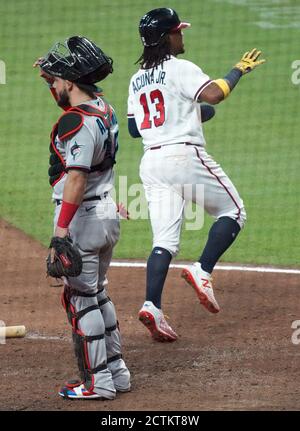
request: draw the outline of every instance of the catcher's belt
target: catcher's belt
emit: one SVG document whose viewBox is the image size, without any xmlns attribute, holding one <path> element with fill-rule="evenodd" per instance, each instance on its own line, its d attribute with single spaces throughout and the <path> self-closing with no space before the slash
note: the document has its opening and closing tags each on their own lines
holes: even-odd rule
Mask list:
<svg viewBox="0 0 300 431">
<path fill-rule="evenodd" d="M 98 196 L 96 196 L 88 197 L 82 200 L 82 202 L 89 201 L 102 200 L 106 198 L 109 194 L 109 192 L 104 192 L 102 195 Z M 56 206 L 57 205 L 61 205 L 62 201 L 61 199 L 55 199 Z"/>
</svg>

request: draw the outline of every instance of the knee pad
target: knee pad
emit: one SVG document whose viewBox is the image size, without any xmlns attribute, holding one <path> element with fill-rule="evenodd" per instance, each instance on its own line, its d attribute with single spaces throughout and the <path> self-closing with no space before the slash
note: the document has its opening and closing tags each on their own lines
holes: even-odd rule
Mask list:
<svg viewBox="0 0 300 431">
<path fill-rule="evenodd" d="M 110 299 L 107 295 L 105 289 L 102 289 L 101 291 L 97 293 L 97 299 L 100 310 L 102 314 L 105 325 L 106 332 L 107 331 L 112 331 L 117 325 L 117 320 L 116 313 L 114 305 Z"/>
</svg>

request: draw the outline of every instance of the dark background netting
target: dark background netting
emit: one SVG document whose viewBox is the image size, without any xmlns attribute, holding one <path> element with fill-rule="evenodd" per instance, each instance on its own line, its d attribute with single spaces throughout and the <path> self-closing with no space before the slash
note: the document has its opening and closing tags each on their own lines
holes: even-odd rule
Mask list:
<svg viewBox="0 0 300 431">
<path fill-rule="evenodd" d="M 6 85 L 0 85 L 0 191 L 0 215 L 47 245 L 52 229 L 52 207 L 47 177 L 49 132 L 60 112 L 32 66 L 35 59 L 43 54 L 57 41 L 75 34 L 85 35 L 99 44 L 114 60 L 115 72 L 102 84 L 106 95 L 115 108 L 120 124 L 120 146 L 117 169 L 117 190 L 120 176 L 126 176 L 128 187 L 139 182 L 138 168 L 143 149 L 140 140 L 135 141 L 128 136 L 126 115 L 129 78 L 138 67 L 134 64 L 142 51 L 137 28 L 141 15 L 155 7 L 174 7 L 181 18 L 192 23 L 191 29 L 185 31 L 186 52 L 183 57 L 196 63 L 213 78 L 223 77 L 245 51 L 253 47 L 261 48 L 267 61 L 260 69 L 245 77 L 227 101 L 217 107 L 217 116 L 204 126 L 209 151 L 230 176 L 244 199 L 248 214 L 247 227 L 231 250 L 222 259 L 228 261 L 292 265 L 299 264 L 299 153 L 299 88 L 293 62 L 299 58 L 300 6 L 297 1 L 207 0 L 175 1 L 105 0 L 84 2 L 77 0 L 15 0 L 8 2 L 0 0 L 0 58 L 6 65 Z M 116 257 L 146 257 L 151 247 L 150 223 L 146 220 L 122 221 L 122 236 L 116 251 Z M 180 259 L 195 259 L 203 246 L 211 220 L 207 218 L 203 229 L 198 232 L 183 230 Z M 128 205 L 135 198 L 128 195 Z M 134 195 L 134 188 L 128 191 Z"/>
</svg>

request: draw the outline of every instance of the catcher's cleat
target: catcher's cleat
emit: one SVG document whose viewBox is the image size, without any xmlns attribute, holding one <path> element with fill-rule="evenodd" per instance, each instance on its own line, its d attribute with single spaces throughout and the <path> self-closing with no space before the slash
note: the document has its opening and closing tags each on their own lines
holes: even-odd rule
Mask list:
<svg viewBox="0 0 300 431">
<path fill-rule="evenodd" d="M 64 383 L 65 387 L 67 387 L 69 389 L 74 389 L 72 388 L 82 385 L 80 384 L 84 384 L 84 382 L 78 379 L 71 379 L 69 380 Z"/>
<path fill-rule="evenodd" d="M 150 332 L 154 340 L 161 342 L 170 342 L 175 341 L 178 337 L 174 330 L 170 327 L 166 320 L 162 311 L 156 307 L 154 305 L 151 301 L 146 301 L 143 306 L 139 312 L 138 316 L 140 321 L 145 325 Z"/>
<path fill-rule="evenodd" d="M 98 394 L 85 388 L 84 384 L 80 384 L 75 386 L 76 382 L 74 380 L 72 383 L 68 382 L 67 385 L 60 389 L 59 394 L 62 397 L 66 399 L 92 399 L 107 400 L 111 400 L 115 398 L 115 393 L 112 393 Z"/>
<path fill-rule="evenodd" d="M 212 278 L 207 273 L 202 270 L 200 263 L 197 262 L 192 265 L 187 267 L 182 270 L 181 277 L 194 288 L 199 299 L 201 304 L 209 311 L 212 313 L 217 313 L 221 310 L 214 296 L 212 285 Z"/>
<path fill-rule="evenodd" d="M 113 383 L 115 388 L 117 392 L 129 392 L 131 389 L 130 377 L 130 373 L 122 358 L 117 360 L 109 363 L 108 366 L 112 374 Z M 84 383 L 78 379 L 70 379 L 64 383 L 66 388 L 71 389 Z"/>
</svg>

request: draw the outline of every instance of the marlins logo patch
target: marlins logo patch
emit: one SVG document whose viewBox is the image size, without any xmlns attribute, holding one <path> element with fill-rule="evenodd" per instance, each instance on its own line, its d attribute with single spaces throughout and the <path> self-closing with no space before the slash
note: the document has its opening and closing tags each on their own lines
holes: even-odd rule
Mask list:
<svg viewBox="0 0 300 431">
<path fill-rule="evenodd" d="M 81 146 L 76 143 L 78 142 L 75 142 L 72 146 L 70 151 L 73 158 L 74 161 L 76 157 L 76 156 L 81 153 Z"/>
</svg>

